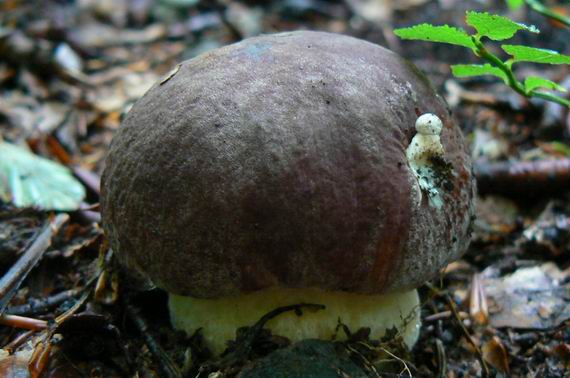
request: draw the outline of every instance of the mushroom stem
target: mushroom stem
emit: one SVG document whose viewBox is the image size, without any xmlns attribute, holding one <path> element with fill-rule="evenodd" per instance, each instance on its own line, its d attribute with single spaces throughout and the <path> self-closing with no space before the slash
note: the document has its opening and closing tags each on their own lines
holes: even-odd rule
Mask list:
<svg viewBox="0 0 570 378">
<path fill-rule="evenodd" d="M 327 306 L 323 311 L 303 311 L 301 316 L 287 312 L 271 320 L 266 324 L 273 334 L 287 337 L 293 342 L 308 338 L 331 339 L 335 334 L 339 321 L 348 327 L 349 331 L 356 332 L 359 328 L 367 327 L 371 329 L 370 338 L 375 339 L 381 338 L 387 330 L 396 327 L 405 344 L 409 347 L 413 346 L 419 336 L 420 320 L 420 305 L 417 290 L 379 295 L 368 295 L 310 289 L 271 288 L 244 295 L 215 299 L 203 299 L 170 294 L 169 302 L 171 318 L 174 327 L 185 331 L 190 334 L 201 328 L 206 343 L 214 353 L 219 354 L 225 350 L 227 340 L 235 339 L 237 328 L 254 325 L 264 314 L 278 307 L 301 303 L 318 303 Z M 345 339 L 344 332 L 338 330 L 336 339 Z"/>
</svg>

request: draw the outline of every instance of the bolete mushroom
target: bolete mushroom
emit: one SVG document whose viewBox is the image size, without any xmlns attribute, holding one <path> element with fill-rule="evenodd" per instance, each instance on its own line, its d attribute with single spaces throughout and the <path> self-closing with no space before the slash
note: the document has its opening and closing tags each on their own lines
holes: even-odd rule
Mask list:
<svg viewBox="0 0 570 378">
<path fill-rule="evenodd" d="M 302 31 L 256 37 L 214 50 L 182 63 L 135 104 L 112 141 L 102 180 L 103 226 L 113 248 L 125 266 L 140 272 L 169 293 L 173 324 L 190 332 L 202 327 L 205 340 L 219 353 L 240 326 L 250 325 L 275 307 L 303 302 L 326 304 L 325 310 L 298 316 L 286 313 L 267 323 L 274 333 L 296 340 L 307 338 L 331 338 L 339 320 L 353 330 L 369 326 L 372 337 L 381 337 L 387 328 L 397 326 L 408 346 L 414 343 L 419 333 L 419 300 L 415 288 L 435 275 L 450 261 L 461 255 L 469 243 L 469 227 L 473 209 L 474 183 L 464 141 L 444 100 L 436 94 L 427 79 L 410 63 L 389 50 L 356 38 L 329 33 Z"/>
</svg>

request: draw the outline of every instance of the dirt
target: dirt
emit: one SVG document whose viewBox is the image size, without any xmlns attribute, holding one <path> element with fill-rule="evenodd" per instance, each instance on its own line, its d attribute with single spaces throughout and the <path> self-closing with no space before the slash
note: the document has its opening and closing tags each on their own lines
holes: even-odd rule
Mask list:
<svg viewBox="0 0 570 378">
<path fill-rule="evenodd" d="M 172 77 L 176 64 L 202 52 L 259 33 L 304 29 L 341 32 L 387 46 L 414 62 L 446 97 L 478 163 L 567 159 L 570 154 L 569 111 L 540 100 L 526 100 L 492 78 L 454 79 L 448 64 L 479 62 L 471 52 L 457 46 L 397 40 L 390 30 L 423 22 L 463 25 L 465 10 L 493 11 L 539 27 L 541 34 L 519 33 L 512 42 L 570 53 L 570 31 L 527 9 L 512 12 L 501 2 L 462 1 L 370 2 L 383 7 L 380 19 L 359 12 L 352 1 L 171 1 L 11 1 L 0 3 L 0 134 L 5 141 L 26 146 L 34 153 L 72 168 L 88 193 L 84 203 L 54 235 L 40 262 L 26 275 L 9 271 L 54 217 L 51 211 L 18 208 L 0 200 L 0 264 L 3 282 L 20 274 L 23 280 L 13 293 L 2 291 L 3 298 L 10 298 L 6 313 L 23 316 L 29 320 L 2 317 L 0 375 L 44 377 L 92 376 L 104 377 L 167 376 L 276 376 L 284 355 L 307 366 L 313 376 L 516 377 L 564 377 L 570 364 L 570 237 L 569 183 L 554 176 L 548 188 L 528 193 L 523 185 L 497 195 L 491 192 L 480 198 L 471 246 L 462 259 L 449 265 L 440 276 L 420 288 L 422 321 L 420 339 L 410 352 L 391 333 L 383 340 L 368 340 L 365 330 L 352 330 L 350 340 L 289 346 L 288 340 L 264 331 L 262 327 L 242 330 L 225 359 L 214 359 L 201 342 L 200 334 L 185 335 L 170 328 L 165 293 L 157 289 L 140 292 L 141 284 L 117 266 L 102 236 L 98 203 L 98 181 L 109 144 L 124 115 L 154 82 Z M 526 65 L 515 66 L 517 75 L 538 74 L 570 87 L 568 66 Z M 313 371 L 321 362 L 330 375 Z M 561 3 L 556 9 L 570 14 L 570 6 Z M 255 366 L 272 370 L 251 373 Z"/>
</svg>

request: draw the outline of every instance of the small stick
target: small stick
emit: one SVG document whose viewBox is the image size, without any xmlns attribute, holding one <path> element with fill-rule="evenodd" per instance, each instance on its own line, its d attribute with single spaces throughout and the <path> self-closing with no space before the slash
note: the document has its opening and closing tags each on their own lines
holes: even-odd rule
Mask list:
<svg viewBox="0 0 570 378">
<path fill-rule="evenodd" d="M 48 328 L 48 322 L 43 320 L 13 315 L 4 314 L 0 316 L 0 324 L 16 328 L 20 328 L 25 329 L 37 331 L 44 330 Z"/>
<path fill-rule="evenodd" d="M 376 368 L 369 360 L 366 356 L 357 349 L 349 344 L 345 344 L 344 346 L 347 351 L 351 354 L 351 359 L 353 355 L 354 356 L 358 356 L 359 362 L 361 364 L 367 369 L 374 374 L 375 378 L 381 378 L 381 377 Z M 371 346 L 363 342 L 357 342 L 357 345 L 362 346 L 370 351 L 374 349 Z"/>
<path fill-rule="evenodd" d="M 149 326 L 139 313 L 138 309 L 129 303 L 126 303 L 125 308 L 128 316 L 129 316 L 144 339 L 145 343 L 152 354 L 159 363 L 159 365 L 166 377 L 173 378 L 182 378 L 182 374 L 179 369 L 165 352 L 152 335 L 148 332 Z"/>
<path fill-rule="evenodd" d="M 58 214 L 42 231 L 33 243 L 10 269 L 0 280 L 0 314 L 3 314 L 8 304 L 22 283 L 33 268 L 40 260 L 44 253 L 51 244 L 52 237 L 57 233 L 59 229 L 70 217 L 66 214 Z"/>
<path fill-rule="evenodd" d="M 477 181 L 478 189 L 480 194 L 487 194 L 491 193 L 498 194 L 542 194 L 545 190 L 550 192 L 566 190 L 570 188 L 570 158 L 564 158 L 562 159 L 552 159 L 536 161 L 514 162 L 510 162 L 476 163 L 474 168 Z"/>
<path fill-rule="evenodd" d="M 447 300 L 452 312 L 454 315 L 456 320 L 464 334 L 468 342 L 470 343 L 477 353 L 477 356 L 483 368 L 483 377 L 489 377 L 490 375 L 489 369 L 483 357 L 481 350 L 472 338 L 469 332 L 465 326 L 460 318 L 456 308 L 455 304 L 449 295 L 445 295 L 447 296 Z"/>
<path fill-rule="evenodd" d="M 425 322 L 431 322 L 449 318 L 454 314 L 450 311 L 448 310 L 446 311 L 439 312 L 431 315 L 426 316 L 424 319 Z M 463 320 L 469 318 L 469 314 L 466 314 L 468 313 L 462 311 L 458 311 L 459 318 Z"/>
<path fill-rule="evenodd" d="M 34 330 L 28 330 L 19 335 L 13 340 L 8 344 L 2 348 L 10 354 L 12 354 L 32 336 L 35 332 Z"/>
<path fill-rule="evenodd" d="M 438 378 L 444 378 L 446 377 L 447 367 L 447 361 L 445 349 L 442 341 L 438 338 L 435 339 L 437 354 L 438 368 Z"/>
<path fill-rule="evenodd" d="M 404 372 L 408 374 L 408 377 L 413 377 L 411 371 L 406 363 L 406 361 L 404 360 L 392 353 L 388 350 L 384 348 L 380 348 L 381 350 L 390 356 L 398 361 L 403 365 L 403 369 L 399 374 L 399 376 L 402 376 Z"/>
<path fill-rule="evenodd" d="M 47 298 L 36 300 L 38 299 L 31 300 L 27 303 L 23 305 L 8 307 L 6 312 L 12 315 L 26 315 L 40 313 L 44 312 L 48 310 L 52 307 L 60 304 L 78 295 L 81 291 L 80 289 L 71 289 L 56 294 Z"/>
<path fill-rule="evenodd" d="M 84 305 L 91 294 L 92 289 L 91 287 L 97 279 L 97 274 L 88 280 L 83 290 L 83 294 L 76 302 L 73 306 L 63 313 L 56 317 L 54 321 L 58 325 L 64 322 L 72 316 Z"/>
</svg>

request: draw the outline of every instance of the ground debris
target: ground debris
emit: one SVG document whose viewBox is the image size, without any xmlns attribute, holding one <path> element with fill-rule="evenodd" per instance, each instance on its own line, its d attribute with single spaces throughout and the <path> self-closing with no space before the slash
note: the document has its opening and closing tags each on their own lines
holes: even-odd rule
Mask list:
<svg viewBox="0 0 570 378">
<path fill-rule="evenodd" d="M 13 0 L 0 3 L 0 134 L 5 142 L 29 147 L 29 152 L 68 166 L 87 192 L 77 211 L 69 212 L 69 220 L 27 275 L 20 275 L 11 300 L 5 295 L 9 325 L 0 328 L 0 376 L 85 376 L 120 377 L 197 376 L 230 376 L 255 377 L 290 369 L 287 361 L 315 372 L 315 376 L 368 377 L 480 377 L 484 376 L 561 377 L 570 369 L 569 270 L 570 233 L 568 200 L 570 169 L 570 119 L 568 110 L 539 101 L 528 101 L 488 76 L 459 80 L 450 78 L 449 64 L 473 62 L 470 51 L 421 42 L 399 43 L 391 29 L 420 23 L 457 24 L 467 9 L 505 14 L 504 7 L 495 2 L 445 0 L 437 1 L 349 0 L 224 1 L 168 0 L 68 1 Z M 155 83 L 168 86 L 179 62 L 250 35 L 300 29 L 322 30 L 357 36 L 393 49 L 416 63 L 445 96 L 472 146 L 479 183 L 480 205 L 473 244 L 464 258 L 451 264 L 431 286 L 422 288 L 422 324 L 420 341 L 408 352 L 393 338 L 369 340 L 365 329 L 352 331 L 339 327 L 349 340 L 291 342 L 256 325 L 240 330 L 222 366 L 203 345 L 200 332 L 187 336 L 171 329 L 165 293 L 155 290 L 138 293 L 112 264 L 99 264 L 99 247 L 108 261 L 100 226 L 99 181 L 109 143 L 129 108 Z M 0 199 L 0 267 L 4 276 L 38 237 L 52 213 L 34 208 L 16 209 Z M 536 25 L 542 30 L 535 47 L 570 51 L 568 35 L 531 12 L 517 14 L 517 21 Z M 544 67 L 544 72 L 521 66 L 522 73 L 545 76 L 569 88 L 568 67 Z"/>
<path fill-rule="evenodd" d="M 485 288 L 489 301 L 490 323 L 497 328 L 507 327 L 516 329 L 543 330 L 553 329 L 562 324 L 565 320 L 570 318 L 570 286 L 564 283 L 568 278 L 568 272 L 560 271 L 553 262 L 537 266 L 518 269 L 514 272 L 504 276 L 497 276 L 497 269 L 492 266 L 486 269 L 482 274 L 482 284 Z"/>
</svg>

